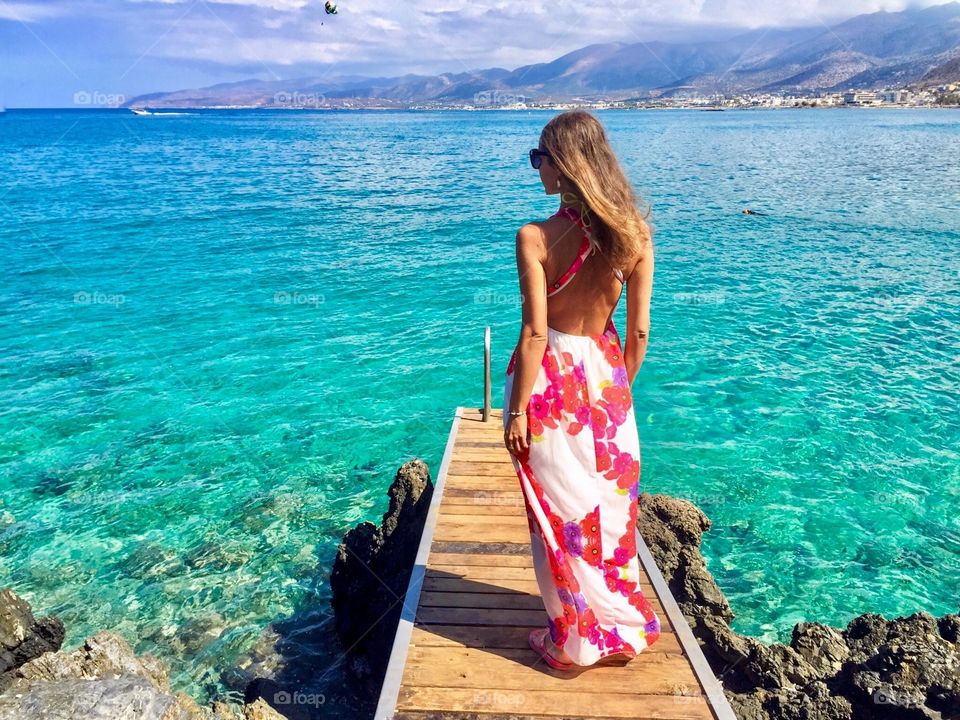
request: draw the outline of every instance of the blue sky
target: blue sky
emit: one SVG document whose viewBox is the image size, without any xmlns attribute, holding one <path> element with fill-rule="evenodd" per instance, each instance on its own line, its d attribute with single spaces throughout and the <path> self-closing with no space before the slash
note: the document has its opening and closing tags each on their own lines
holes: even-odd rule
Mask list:
<svg viewBox="0 0 960 720">
<path fill-rule="evenodd" d="M 509 68 L 550 59 L 593 42 L 699 39 L 763 26 L 784 27 L 830 24 L 860 13 L 942 3 L 898 0 L 798 0 L 787 4 L 762 0 L 601 0 L 597 2 L 565 0 L 438 0 L 418 2 L 371 0 L 338 0 L 339 14 L 327 17 L 321 1 L 303 0 L 0 0 L 0 103 L 10 107 L 72 107 L 78 95 L 98 105 L 149 92 L 196 87 L 250 78 L 283 79 L 326 74 L 397 75 L 407 73 L 457 72 L 496 66 Z"/>
</svg>

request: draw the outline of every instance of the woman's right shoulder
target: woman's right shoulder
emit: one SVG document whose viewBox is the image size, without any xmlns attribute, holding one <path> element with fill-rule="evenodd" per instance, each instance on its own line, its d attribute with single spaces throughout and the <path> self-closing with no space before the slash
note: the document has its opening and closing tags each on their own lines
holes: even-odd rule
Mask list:
<svg viewBox="0 0 960 720">
<path fill-rule="evenodd" d="M 521 231 L 532 237 L 537 236 L 544 237 L 559 232 L 566 228 L 567 221 L 563 218 L 557 215 L 553 215 L 547 218 L 538 220 L 533 220 L 526 223 L 518 230 L 518 237 Z"/>
<path fill-rule="evenodd" d="M 517 231 L 516 236 L 516 245 L 518 253 L 522 252 L 539 258 L 543 257 L 546 248 L 545 233 L 539 222 L 535 221 L 524 223 Z"/>
<path fill-rule="evenodd" d="M 527 222 L 518 229 L 517 234 L 517 240 L 523 239 L 532 242 L 543 242 L 555 229 L 555 218 L 548 218 L 544 220 L 535 220 Z"/>
</svg>

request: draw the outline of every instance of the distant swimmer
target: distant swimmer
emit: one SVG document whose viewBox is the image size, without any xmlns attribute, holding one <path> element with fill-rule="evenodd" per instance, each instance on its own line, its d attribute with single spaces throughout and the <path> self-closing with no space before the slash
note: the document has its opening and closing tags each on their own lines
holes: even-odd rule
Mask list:
<svg viewBox="0 0 960 720">
<path fill-rule="evenodd" d="M 743 214 L 764 216 L 767 214 L 762 212 L 752 210 L 748 208 L 741 210 Z"/>
</svg>

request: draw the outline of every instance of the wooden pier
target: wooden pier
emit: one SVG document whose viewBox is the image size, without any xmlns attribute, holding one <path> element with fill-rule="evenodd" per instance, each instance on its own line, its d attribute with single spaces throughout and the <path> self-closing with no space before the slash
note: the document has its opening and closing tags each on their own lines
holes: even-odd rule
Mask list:
<svg viewBox="0 0 960 720">
<path fill-rule="evenodd" d="M 502 410 L 494 410 L 486 423 L 480 410 L 457 407 L 437 478 L 434 492 L 376 712 L 377 720 L 524 718 L 599 719 L 736 720 L 731 709 L 639 532 L 637 538 L 642 573 L 641 587 L 661 621 L 661 636 L 652 646 L 627 663 L 608 659 L 593 667 L 558 672 L 552 669 L 526 645 L 529 629 L 546 626 L 547 621 L 532 567 L 529 532 L 518 479 L 502 439 Z"/>
</svg>

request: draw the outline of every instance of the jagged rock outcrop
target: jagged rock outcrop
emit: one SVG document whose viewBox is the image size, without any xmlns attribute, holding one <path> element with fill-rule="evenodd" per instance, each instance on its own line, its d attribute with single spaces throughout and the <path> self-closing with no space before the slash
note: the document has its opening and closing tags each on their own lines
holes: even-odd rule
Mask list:
<svg viewBox="0 0 960 720">
<path fill-rule="evenodd" d="M 27 718 L 55 718 L 63 720 L 201 720 L 210 717 L 195 702 L 184 694 L 171 692 L 165 666 L 151 655 L 137 657 L 123 638 L 108 632 L 101 632 L 86 641 L 82 647 L 71 653 L 47 652 L 23 664 L 12 672 L 13 679 L 0 698 L 0 720 L 23 720 Z"/>
<path fill-rule="evenodd" d="M 74 652 L 63 652 L 64 626 L 54 615 L 35 619 L 29 604 L 8 588 L 0 591 L 0 690 L 0 720 L 284 720 L 284 716 L 259 703 L 241 707 L 218 701 L 210 707 L 202 707 L 185 694 L 171 691 L 166 664 L 152 655 L 137 656 L 123 638 L 111 632 L 98 632 Z"/>
<path fill-rule="evenodd" d="M 423 461 L 416 459 L 402 465 L 389 489 L 390 505 L 379 526 L 369 522 L 362 523 L 346 534 L 338 549 L 331 576 L 332 604 L 335 612 L 337 633 L 349 659 L 349 669 L 369 696 L 376 697 L 388 662 L 394 636 L 433 490 L 428 467 Z"/>
<path fill-rule="evenodd" d="M 12 672 L 25 663 L 47 652 L 56 652 L 61 646 L 65 635 L 63 623 L 53 615 L 35 619 L 29 604 L 9 589 L 3 589 L 0 593 L 0 692 L 6 689 L 14 680 Z"/>
</svg>

